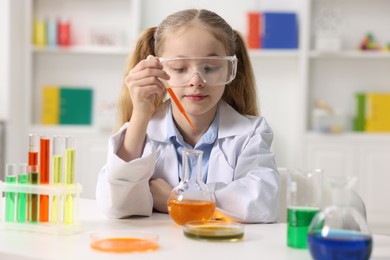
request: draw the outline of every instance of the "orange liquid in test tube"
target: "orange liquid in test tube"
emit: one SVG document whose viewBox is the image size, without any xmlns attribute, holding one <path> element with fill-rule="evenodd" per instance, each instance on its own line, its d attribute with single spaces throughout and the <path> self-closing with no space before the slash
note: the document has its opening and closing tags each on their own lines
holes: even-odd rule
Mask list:
<svg viewBox="0 0 390 260">
<path fill-rule="evenodd" d="M 40 139 L 39 135 L 34 134 L 30 134 L 29 137 L 29 141 L 28 160 L 28 166 L 36 166 L 38 165 L 38 161 L 39 143 L 39 139 Z"/>
<path fill-rule="evenodd" d="M 38 166 L 39 146 L 39 142 L 40 136 L 36 134 L 29 134 L 29 141 L 28 160 L 28 166 Z M 27 194 L 27 220 L 29 220 L 30 214 L 30 194 Z M 29 183 L 31 183 L 31 180 L 28 180 Z"/>
<path fill-rule="evenodd" d="M 50 139 L 48 138 L 41 138 L 40 141 L 40 184 L 49 184 L 49 178 L 50 170 L 49 172 L 50 158 Z M 40 222 L 48 222 L 49 218 L 49 196 L 47 195 L 40 195 L 40 213 L 39 218 Z"/>
<path fill-rule="evenodd" d="M 28 155 L 28 165 L 30 166 L 34 166 L 38 165 L 38 152 L 29 152 Z"/>
</svg>

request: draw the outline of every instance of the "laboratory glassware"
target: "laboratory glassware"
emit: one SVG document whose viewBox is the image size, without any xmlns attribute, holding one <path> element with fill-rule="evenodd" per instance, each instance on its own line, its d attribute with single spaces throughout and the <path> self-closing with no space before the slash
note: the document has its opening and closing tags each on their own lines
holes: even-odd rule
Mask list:
<svg viewBox="0 0 390 260">
<path fill-rule="evenodd" d="M 332 204 L 326 207 L 317 214 L 311 223 L 308 232 L 308 242 L 310 253 L 315 260 L 330 259 L 369 259 L 370 257 L 373 245 L 373 239 L 367 222 L 364 216 L 356 208 L 351 205 L 351 189 L 356 181 L 356 177 L 344 176 L 326 178 L 326 183 L 330 184 L 332 199 Z"/>
<path fill-rule="evenodd" d="M 311 170 L 293 169 L 288 169 L 287 196 L 287 246 L 294 248 L 307 248 L 307 232 L 310 224 L 315 215 L 319 212 L 322 205 L 322 170 L 320 169 Z"/>
<path fill-rule="evenodd" d="M 61 185 L 62 183 L 62 167 L 64 144 L 64 138 L 61 136 L 54 136 L 53 141 L 53 152 L 52 156 L 53 164 L 53 168 L 52 185 L 57 186 Z M 61 211 L 62 201 L 62 196 L 54 195 L 53 197 L 52 195 L 51 214 L 51 221 L 52 223 L 56 223 L 61 220 L 61 215 L 62 209 Z"/>
<path fill-rule="evenodd" d="M 25 192 L 18 192 L 17 197 L 16 214 L 17 222 L 24 223 L 27 221 L 27 193 Z M 19 164 L 18 165 L 18 181 L 17 179 L 18 184 L 23 185 L 27 185 L 28 183 L 27 164 L 23 163 Z"/>
<path fill-rule="evenodd" d="M 202 161 L 203 151 L 197 150 L 184 150 L 182 153 L 182 162 L 183 176 L 180 182 L 171 192 L 167 203 L 168 209 L 168 213 L 177 224 L 182 225 L 190 221 L 199 220 L 208 220 L 212 218 L 215 210 L 216 204 L 214 194 L 202 180 Z"/>
<path fill-rule="evenodd" d="M 5 202 L 6 200 L 5 207 L 6 214 L 4 219 L 8 222 L 14 222 L 15 220 L 15 215 L 16 197 L 16 193 L 14 192 L 6 192 L 5 197 Z M 13 184 L 15 184 L 17 179 L 17 164 L 8 164 L 6 167 L 7 170 L 6 175 L 6 183 Z"/>
<path fill-rule="evenodd" d="M 40 184 L 49 184 L 50 166 L 50 139 L 47 137 L 41 137 L 40 142 L 40 154 L 39 158 L 40 164 Z M 42 222 L 48 222 L 49 220 L 49 196 L 47 195 L 40 195 L 40 208 L 39 221 Z"/>
<path fill-rule="evenodd" d="M 75 183 L 75 152 L 76 154 L 75 145 L 75 141 L 74 137 L 69 136 L 67 137 L 66 137 L 65 160 L 65 185 L 74 185 Z M 72 224 L 74 221 L 74 195 L 70 194 L 65 196 L 64 207 L 64 223 L 67 224 Z"/>
</svg>

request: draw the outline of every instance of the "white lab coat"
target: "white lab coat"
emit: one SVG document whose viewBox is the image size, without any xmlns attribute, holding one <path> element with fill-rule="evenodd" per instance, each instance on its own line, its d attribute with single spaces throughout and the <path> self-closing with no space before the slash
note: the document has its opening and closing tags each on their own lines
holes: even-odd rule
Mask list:
<svg viewBox="0 0 390 260">
<path fill-rule="evenodd" d="M 217 206 L 221 211 L 237 221 L 249 223 L 254 222 L 274 222 L 278 220 L 279 175 L 273 153 L 269 150 L 274 136 L 264 117 L 243 116 L 222 100 L 219 105 L 219 125 L 218 136 L 210 155 L 207 180 L 207 184 L 214 192 L 216 198 Z M 127 123 L 114 135 L 109 140 L 109 146 L 106 166 L 102 168 L 99 174 L 96 195 L 99 207 L 108 217 L 119 218 L 135 215 L 151 216 L 153 208 L 153 200 L 148 183 L 151 178 L 162 178 L 174 188 L 179 183 L 178 164 L 175 148 L 167 139 L 167 122 L 166 109 L 170 104 L 168 100 L 155 114 L 149 123 L 147 131 L 147 138 L 142 157 L 129 162 L 124 161 L 115 154 L 123 140 Z"/>
</svg>

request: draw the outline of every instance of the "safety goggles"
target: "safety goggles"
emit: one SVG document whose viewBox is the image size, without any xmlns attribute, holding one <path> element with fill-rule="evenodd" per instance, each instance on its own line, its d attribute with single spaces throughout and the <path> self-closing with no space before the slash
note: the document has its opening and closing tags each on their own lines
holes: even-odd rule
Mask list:
<svg viewBox="0 0 390 260">
<path fill-rule="evenodd" d="M 215 56 L 205 57 L 183 57 L 167 58 L 163 57 L 159 59 L 163 66 L 163 70 L 170 76 L 168 83 L 171 87 L 178 87 L 187 86 L 194 76 L 197 75 L 202 81 L 202 82 L 208 86 L 219 86 L 229 84 L 235 78 L 237 69 L 237 59 L 235 55 L 233 56 L 227 56 L 219 57 Z"/>
</svg>

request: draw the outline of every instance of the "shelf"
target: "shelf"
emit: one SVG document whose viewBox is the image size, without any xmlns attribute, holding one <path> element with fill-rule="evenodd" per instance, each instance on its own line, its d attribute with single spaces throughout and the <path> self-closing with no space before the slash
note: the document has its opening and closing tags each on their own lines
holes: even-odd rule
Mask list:
<svg viewBox="0 0 390 260">
<path fill-rule="evenodd" d="M 81 46 L 59 47 L 39 47 L 33 46 L 32 48 L 32 52 L 37 53 L 42 53 L 65 54 L 78 54 L 107 55 L 129 55 L 130 51 L 129 48 L 121 47 L 116 47 L 94 46 Z"/>
<path fill-rule="evenodd" d="M 254 58 L 263 58 L 261 57 L 268 58 L 298 58 L 300 55 L 300 51 L 295 49 L 289 50 L 291 49 L 279 50 L 262 49 L 260 50 L 250 49 L 249 52 L 250 56 Z"/>
<path fill-rule="evenodd" d="M 350 51 L 340 51 L 332 52 L 316 51 L 312 51 L 310 52 L 310 56 L 311 58 L 320 59 L 346 59 L 344 58 L 351 59 L 389 59 L 390 61 L 390 52 L 384 51 L 358 51 L 352 50 Z"/>
<path fill-rule="evenodd" d="M 42 135 L 51 135 L 55 132 L 55 135 L 66 135 L 79 136 L 98 137 L 100 136 L 106 138 L 111 134 L 110 131 L 104 130 L 102 130 L 96 126 L 91 125 L 91 126 L 87 125 L 83 126 L 71 125 L 46 125 L 32 124 L 34 125 L 30 125 L 29 129 L 30 133 L 38 133 Z"/>
<path fill-rule="evenodd" d="M 386 132 L 371 133 L 373 132 L 344 132 L 336 134 L 332 134 L 313 132 L 315 131 L 310 131 L 306 133 L 306 138 L 312 140 L 310 141 L 318 140 L 325 141 L 323 140 L 333 141 L 342 140 L 351 141 L 358 140 L 375 141 L 390 140 L 390 132 L 386 133 Z"/>
<path fill-rule="evenodd" d="M 85 54 L 118 55 L 129 55 L 130 51 L 130 48 L 120 47 L 111 47 L 89 46 L 81 46 L 59 47 L 40 47 L 32 46 L 32 52 L 37 53 L 47 53 L 70 54 Z M 292 58 L 296 58 L 300 56 L 299 50 L 249 50 L 250 57 L 269 57 Z"/>
</svg>

